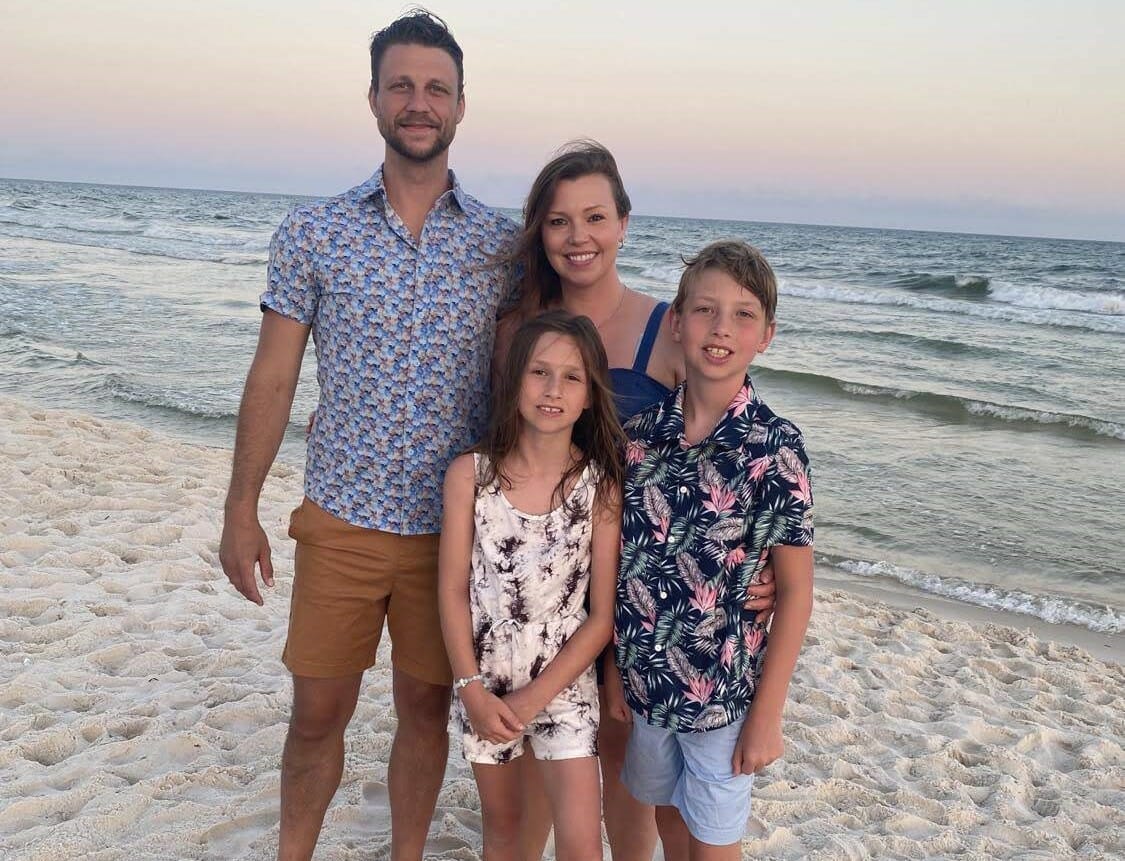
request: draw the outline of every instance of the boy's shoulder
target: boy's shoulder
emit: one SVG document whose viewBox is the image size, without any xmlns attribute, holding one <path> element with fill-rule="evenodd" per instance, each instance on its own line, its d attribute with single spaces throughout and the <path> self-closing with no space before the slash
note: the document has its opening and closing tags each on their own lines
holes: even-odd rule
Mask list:
<svg viewBox="0 0 1125 861">
<path fill-rule="evenodd" d="M 802 431 L 795 423 L 775 413 L 761 398 L 756 397 L 756 408 L 753 421 L 748 423 L 745 436 L 748 443 L 759 442 L 765 445 L 769 453 L 775 453 L 782 447 L 804 449 L 804 439 Z"/>
</svg>

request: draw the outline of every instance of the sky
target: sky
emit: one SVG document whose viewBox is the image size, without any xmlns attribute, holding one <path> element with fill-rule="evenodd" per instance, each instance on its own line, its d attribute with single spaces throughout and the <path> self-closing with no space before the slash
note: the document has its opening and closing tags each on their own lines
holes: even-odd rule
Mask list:
<svg viewBox="0 0 1125 861">
<path fill-rule="evenodd" d="M 1015 0 L 720 2 L 430 0 L 429 7 L 446 19 L 465 52 L 467 112 L 453 145 L 451 164 L 469 191 L 492 205 L 519 206 L 537 170 L 566 140 L 596 138 L 614 151 L 639 214 L 1125 240 L 1125 2 Z M 5 0 L 0 54 L 0 176 L 8 177 L 325 195 L 356 185 L 377 168 L 384 150 L 366 103 L 369 35 L 408 8 L 404 3 L 282 0 Z"/>
</svg>

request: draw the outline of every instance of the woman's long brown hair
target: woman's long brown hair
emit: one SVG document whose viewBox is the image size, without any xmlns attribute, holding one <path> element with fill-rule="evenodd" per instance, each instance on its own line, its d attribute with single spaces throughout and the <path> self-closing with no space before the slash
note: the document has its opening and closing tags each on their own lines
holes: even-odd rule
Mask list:
<svg viewBox="0 0 1125 861">
<path fill-rule="evenodd" d="M 626 440 L 618 419 L 610 386 L 606 353 L 596 329 L 589 318 L 554 309 L 525 321 L 514 334 L 504 365 L 497 379 L 489 430 L 475 450 L 486 456 L 482 472 L 478 477 L 478 487 L 486 487 L 497 481 L 503 486 L 511 486 L 504 470 L 505 461 L 516 450 L 523 428 L 523 420 L 519 412 L 520 392 L 526 370 L 535 346 L 543 335 L 553 333 L 571 338 L 579 350 L 586 374 L 590 406 L 584 410 L 572 430 L 572 442 L 581 454 L 562 476 L 552 495 L 552 508 L 563 503 L 570 515 L 583 514 L 567 500 L 567 491 L 590 464 L 596 465 L 596 499 L 601 504 L 613 503 L 608 494 L 621 487 L 623 479 L 622 453 Z"/>
<path fill-rule="evenodd" d="M 523 226 L 510 253 L 500 258 L 499 263 L 512 267 L 519 277 L 519 305 L 513 310 L 523 320 L 562 303 L 561 280 L 548 261 L 542 238 L 542 230 L 559 182 L 599 174 L 609 181 L 618 218 L 629 216 L 631 206 L 616 161 L 608 149 L 593 140 L 576 140 L 565 145 L 541 170 L 532 185 L 523 209 Z"/>
</svg>

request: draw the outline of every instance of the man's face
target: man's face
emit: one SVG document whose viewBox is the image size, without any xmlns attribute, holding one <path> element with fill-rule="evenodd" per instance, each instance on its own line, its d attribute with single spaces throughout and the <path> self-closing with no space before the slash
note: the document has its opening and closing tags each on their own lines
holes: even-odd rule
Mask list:
<svg viewBox="0 0 1125 861">
<path fill-rule="evenodd" d="M 369 102 L 381 135 L 392 150 L 407 160 L 422 163 L 430 161 L 445 152 L 453 140 L 457 125 L 463 117 L 465 104 L 463 96 L 459 94 L 457 69 L 451 56 L 440 48 L 406 44 L 390 46 L 384 54 L 379 68 L 378 87 L 369 91 Z"/>
</svg>

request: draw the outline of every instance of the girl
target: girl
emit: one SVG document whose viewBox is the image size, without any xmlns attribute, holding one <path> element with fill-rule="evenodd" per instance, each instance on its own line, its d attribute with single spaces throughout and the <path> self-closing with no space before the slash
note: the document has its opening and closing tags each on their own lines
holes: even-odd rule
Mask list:
<svg viewBox="0 0 1125 861">
<path fill-rule="evenodd" d="M 461 730 L 465 757 L 471 762 L 481 798 L 485 859 L 521 859 L 520 829 L 523 792 L 517 762 L 528 742 L 538 760 L 556 828 L 557 859 L 601 859 L 599 774 L 597 756 L 599 702 L 592 663 L 610 639 L 620 536 L 621 433 L 608 384 L 607 359 L 596 329 L 588 319 L 555 310 L 525 322 L 514 334 L 498 383 L 490 431 L 476 450 L 453 461 L 446 475 L 439 566 L 439 603 L 445 642 L 456 681 L 454 715 Z"/>
</svg>

